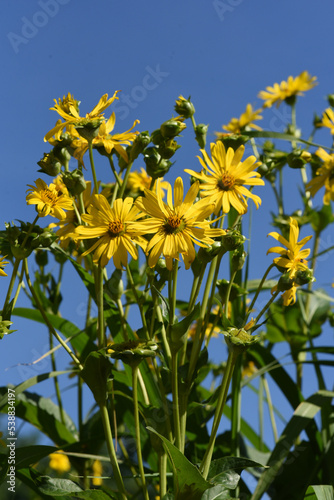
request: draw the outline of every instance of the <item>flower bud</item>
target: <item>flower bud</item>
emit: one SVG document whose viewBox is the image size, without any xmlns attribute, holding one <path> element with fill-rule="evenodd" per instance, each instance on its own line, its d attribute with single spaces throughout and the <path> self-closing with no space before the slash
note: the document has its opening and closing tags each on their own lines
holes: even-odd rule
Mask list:
<svg viewBox="0 0 334 500">
<path fill-rule="evenodd" d="M 159 145 L 165 141 L 165 140 L 162 134 L 160 129 L 157 129 L 153 131 L 151 135 L 151 141 L 152 141 L 154 145 Z"/>
<path fill-rule="evenodd" d="M 313 275 L 313 270 L 311 269 L 308 269 L 304 270 L 299 270 L 297 271 L 295 276 L 294 281 L 296 285 L 301 286 L 315 281 L 315 279 Z"/>
<path fill-rule="evenodd" d="M 247 330 L 243 328 L 239 329 L 234 327 L 230 327 L 223 333 L 227 344 L 230 351 L 232 351 L 237 354 L 240 354 L 247 350 L 251 345 L 260 340 L 260 336 L 253 336 L 247 332 Z"/>
<path fill-rule="evenodd" d="M 328 96 L 327 94 L 327 99 L 330 106 L 334 108 L 334 94 L 329 94 Z"/>
<path fill-rule="evenodd" d="M 174 107 L 175 111 L 181 116 L 187 119 L 194 115 L 195 111 L 194 105 L 193 104 L 190 100 L 190 96 L 187 100 L 181 95 L 180 95 L 178 100 L 176 100 L 176 103 Z"/>
<path fill-rule="evenodd" d="M 90 143 L 94 138 L 98 135 L 100 126 L 103 122 L 104 118 L 100 117 L 102 118 L 98 118 L 91 120 L 92 119 L 87 119 L 85 118 L 79 122 L 75 124 L 75 128 L 79 134 L 80 135 Z"/>
<path fill-rule="evenodd" d="M 2 320 L 2 316 L 0 316 L 0 339 L 2 339 L 4 335 L 7 335 L 16 331 L 17 330 L 9 330 L 8 327 L 13 324 L 11 321 L 7 320 Z"/>
<path fill-rule="evenodd" d="M 233 252 L 231 260 L 231 273 L 241 270 L 244 264 L 247 254 L 243 249 L 243 245 L 241 245 Z"/>
<path fill-rule="evenodd" d="M 159 152 L 160 154 L 163 159 L 169 159 L 175 154 L 176 150 L 180 148 L 181 147 L 175 140 L 171 139 L 168 141 L 160 144 L 159 147 Z"/>
<path fill-rule="evenodd" d="M 313 120 L 313 126 L 316 128 L 320 126 L 321 126 L 322 120 L 321 116 L 320 118 L 315 112 Z"/>
<path fill-rule="evenodd" d="M 186 125 L 180 120 L 182 119 L 170 119 L 165 122 L 161 125 L 160 130 L 162 134 L 165 139 L 171 139 L 177 136 L 180 132 L 186 128 Z"/>
<path fill-rule="evenodd" d="M 150 135 L 148 131 L 144 131 L 144 132 L 139 133 L 134 140 L 131 147 L 130 152 L 130 160 L 133 162 L 145 149 L 151 141 L 151 139 Z"/>
<path fill-rule="evenodd" d="M 277 291 L 282 292 L 289 290 L 293 287 L 294 283 L 294 280 L 289 276 L 289 272 L 285 272 L 280 278 L 277 285 Z"/>
<path fill-rule="evenodd" d="M 231 251 L 236 250 L 239 246 L 243 244 L 246 239 L 238 230 L 232 229 L 234 230 L 227 230 L 225 235 L 222 236 L 221 240 L 221 244 L 225 251 Z"/>
<path fill-rule="evenodd" d="M 83 173 L 80 169 L 75 169 L 75 170 L 71 172 L 67 171 L 63 173 L 62 180 L 65 185 L 70 193 L 70 194 L 74 196 L 79 194 L 83 192 L 86 188 L 86 184 Z"/>
<path fill-rule="evenodd" d="M 198 124 L 195 128 L 195 138 L 198 144 L 201 149 L 204 149 L 206 144 L 206 138 L 209 125 L 202 124 Z"/>
<path fill-rule="evenodd" d="M 235 151 L 242 145 L 246 144 L 249 140 L 249 137 L 240 134 L 226 133 L 222 133 L 218 135 L 217 140 L 220 140 L 224 144 L 226 151 L 230 147 Z"/>
<path fill-rule="evenodd" d="M 169 160 L 162 159 L 158 151 L 155 147 L 147 148 L 144 157 L 144 162 L 145 160 L 147 174 L 154 179 L 164 176 L 169 170 L 172 164 Z"/>
<path fill-rule="evenodd" d="M 306 163 L 308 163 L 308 162 L 311 157 L 310 153 L 300 150 L 296 150 L 287 155 L 287 162 L 290 167 L 296 169 L 303 168 Z"/>
<path fill-rule="evenodd" d="M 198 256 L 199 260 L 203 263 L 208 263 L 212 261 L 214 257 L 220 253 L 222 249 L 222 247 L 221 242 L 217 241 L 215 241 L 211 246 L 207 247 L 200 247 L 200 248 L 198 252 Z"/>
<path fill-rule="evenodd" d="M 43 172 L 51 176 L 56 176 L 60 173 L 61 169 L 61 163 L 55 156 L 52 150 L 50 153 L 44 153 L 44 155 L 42 159 L 38 162 L 37 163 L 41 168 L 42 169 L 38 172 Z"/>
<path fill-rule="evenodd" d="M 48 263 L 48 255 L 47 251 L 39 249 L 35 251 L 35 260 L 38 266 L 43 267 L 45 267 Z"/>
<path fill-rule="evenodd" d="M 153 357 L 156 355 L 156 351 L 158 347 L 156 343 L 152 341 L 131 340 L 116 344 L 112 344 L 107 346 L 107 353 L 111 358 L 116 359 L 120 359 L 124 363 L 128 364 L 133 367 L 137 366 L 143 359 L 149 357 Z"/>
</svg>

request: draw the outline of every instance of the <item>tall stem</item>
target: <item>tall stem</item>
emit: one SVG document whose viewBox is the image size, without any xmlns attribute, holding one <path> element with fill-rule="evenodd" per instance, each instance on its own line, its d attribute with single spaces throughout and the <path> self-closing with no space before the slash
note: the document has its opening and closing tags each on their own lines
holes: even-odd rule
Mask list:
<svg viewBox="0 0 334 500">
<path fill-rule="evenodd" d="M 136 444 L 138 463 L 139 472 L 141 476 L 142 482 L 142 487 L 145 500 L 149 500 L 149 497 L 147 488 L 143 463 L 141 447 L 140 428 L 138 402 L 137 380 L 138 378 L 138 365 L 133 367 L 132 368 L 132 379 L 133 391 L 134 413 L 135 428 L 136 438 Z"/>
<path fill-rule="evenodd" d="M 107 406 L 107 402 L 104 402 L 100 407 L 101 417 L 103 425 L 106 442 L 111 464 L 113 471 L 118 490 L 123 500 L 127 500 L 127 496 L 122 477 L 120 471 L 115 450 L 113 442 L 113 438 L 110 423 L 108 411 Z"/>
<path fill-rule="evenodd" d="M 215 442 L 219 426 L 223 413 L 234 368 L 238 353 L 230 349 L 229 353 L 226 366 L 224 373 L 222 382 L 219 393 L 215 414 L 208 446 L 200 466 L 200 471 L 205 479 L 207 478 L 209 470 Z"/>
</svg>

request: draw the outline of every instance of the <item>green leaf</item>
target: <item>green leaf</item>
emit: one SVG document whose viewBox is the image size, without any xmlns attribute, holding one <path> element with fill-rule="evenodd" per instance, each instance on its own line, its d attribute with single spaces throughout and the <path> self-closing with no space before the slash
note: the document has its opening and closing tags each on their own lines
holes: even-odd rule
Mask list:
<svg viewBox="0 0 334 500">
<path fill-rule="evenodd" d="M 177 352 L 184 344 L 184 338 L 187 334 L 188 329 L 192 322 L 196 320 L 200 314 L 201 307 L 199 302 L 194 308 L 191 313 L 179 322 L 172 325 L 170 331 L 170 339 L 171 349 Z"/>
<path fill-rule="evenodd" d="M 300 142 L 311 146 L 324 148 L 325 149 L 329 149 L 331 148 L 327 147 L 302 139 L 301 138 L 291 134 L 277 132 L 269 131 L 243 131 L 243 135 L 249 137 L 270 138 L 274 138 L 291 142 Z"/>
<path fill-rule="evenodd" d="M 268 462 L 269 469 L 263 472 L 261 476 L 251 500 L 259 500 L 267 490 L 279 472 L 284 461 L 288 454 L 290 449 L 302 431 L 306 429 L 308 425 L 312 422 L 315 416 L 324 405 L 328 404 L 329 398 L 334 398 L 334 392 L 326 391 L 319 391 L 300 404 L 295 411 L 292 417 L 283 431 L 281 436 L 272 452 Z"/>
<path fill-rule="evenodd" d="M 334 493 L 333 486 L 329 485 L 313 485 L 309 486 L 305 494 L 304 499 L 305 500 L 333 500 L 334 498 Z"/>
<path fill-rule="evenodd" d="M 74 423 L 64 411 L 65 426 L 61 420 L 59 407 L 51 401 L 51 399 L 42 397 L 37 394 L 26 391 L 16 395 L 16 416 L 36 427 L 60 447 L 66 444 L 77 442 L 78 436 Z M 5 395 L 8 391 L 8 387 L 0 387 L 0 395 Z M 1 412 L 7 413 L 6 406 L 2 406 Z"/>
<path fill-rule="evenodd" d="M 100 352 L 93 351 L 89 354 L 85 362 L 83 370 L 81 371 L 81 375 L 91 390 L 98 405 L 102 405 L 106 401 L 108 389 L 107 388 L 107 383 L 111 372 L 112 366 L 108 359 Z"/>
<path fill-rule="evenodd" d="M 200 500 L 232 500 L 232 498 L 229 493 L 229 491 L 222 486 L 221 485 L 217 485 L 212 488 L 205 491 L 202 496 Z"/>
<path fill-rule="evenodd" d="M 174 500 L 201 500 L 203 492 L 212 487 L 210 483 L 203 478 L 199 471 L 170 441 L 158 433 L 151 427 L 147 427 L 148 430 L 156 434 L 162 441 L 171 462 L 173 468 L 175 480 L 177 484 L 177 493 Z"/>
<path fill-rule="evenodd" d="M 59 448 L 51 446 L 39 445 L 32 446 L 28 446 L 16 448 L 16 463 L 15 465 L 17 469 L 20 469 L 28 467 L 39 461 L 50 454 L 60 450 Z"/>
<path fill-rule="evenodd" d="M 67 338 L 73 337 L 70 342 L 73 347 L 79 354 L 83 360 L 91 351 L 96 350 L 96 345 L 92 342 L 87 334 L 69 321 L 57 315 L 45 312 L 48 319 L 55 329 L 62 333 Z M 38 310 L 26 308 L 15 308 L 12 314 L 16 316 L 21 317 L 44 324 L 46 324 L 41 314 Z"/>
<path fill-rule="evenodd" d="M 210 466 L 208 477 L 208 480 L 213 483 L 218 483 L 222 485 L 228 489 L 235 489 L 240 479 L 240 475 L 235 472 L 237 469 L 241 471 L 246 468 L 251 467 L 263 467 L 262 465 L 246 458 L 236 457 L 224 457 L 219 459 L 213 460 Z"/>
<path fill-rule="evenodd" d="M 68 479 L 58 478 L 52 478 L 48 476 L 41 476 L 37 475 L 39 476 L 33 479 L 40 492 L 46 495 L 53 496 L 73 495 L 77 496 L 78 493 L 83 492 L 83 489 L 79 485 L 72 481 Z"/>
<path fill-rule="evenodd" d="M 310 209 L 310 220 L 312 228 L 315 232 L 320 234 L 326 227 L 334 221 L 334 217 L 331 208 L 331 205 L 323 205 L 320 211 Z"/>
<path fill-rule="evenodd" d="M 73 370 L 65 370 L 63 371 L 58 371 L 48 372 L 44 374 L 34 376 L 30 378 L 13 388 L 15 395 L 17 395 L 32 386 L 49 378 L 60 376 L 58 375 L 73 373 Z M 7 405 L 8 401 L 8 389 L 0 400 L 0 412 L 3 406 Z"/>
</svg>

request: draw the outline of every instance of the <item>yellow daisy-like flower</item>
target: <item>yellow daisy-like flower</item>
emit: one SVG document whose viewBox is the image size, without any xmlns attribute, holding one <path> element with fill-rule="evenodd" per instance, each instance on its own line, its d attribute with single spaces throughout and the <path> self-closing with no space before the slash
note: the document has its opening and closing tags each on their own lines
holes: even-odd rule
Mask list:
<svg viewBox="0 0 334 500">
<path fill-rule="evenodd" d="M 316 175 L 306 186 L 306 191 L 309 191 L 312 197 L 324 186 L 325 188 L 325 193 L 323 198 L 323 202 L 325 205 L 329 205 L 331 200 L 334 201 L 334 154 L 330 154 L 326 152 L 323 148 L 319 148 L 315 154 L 324 161 L 323 165 L 317 169 Z"/>
<path fill-rule="evenodd" d="M 251 198 L 254 202 L 257 208 L 262 203 L 260 197 L 251 193 L 245 186 L 264 185 L 264 181 L 260 178 L 260 174 L 254 171 L 262 162 L 256 162 L 255 156 L 250 156 L 242 162 L 241 159 L 245 149 L 242 144 L 235 152 L 232 147 L 226 151 L 223 143 L 219 141 L 210 145 L 212 159 L 211 160 L 205 150 L 201 150 L 204 160 L 200 157 L 198 157 L 201 164 L 205 170 L 205 172 L 198 173 L 188 169 L 184 171 L 199 179 L 202 183 L 200 186 L 202 196 L 210 196 L 209 202 L 213 202 L 215 206 L 213 212 L 217 215 L 222 207 L 223 213 L 228 213 L 231 205 L 236 209 L 239 214 L 243 214 L 247 212 L 247 203 L 246 198 Z"/>
<path fill-rule="evenodd" d="M 87 223 L 87 226 L 78 226 L 73 234 L 75 239 L 84 239 L 99 238 L 89 249 L 82 254 L 83 257 L 94 250 L 93 262 L 100 263 L 102 267 L 106 266 L 112 256 L 115 267 L 119 269 L 127 265 L 128 259 L 128 252 L 134 259 L 138 259 L 138 252 L 135 245 L 136 243 L 143 247 L 147 246 L 147 241 L 141 237 L 137 222 L 140 217 L 139 209 L 133 206 L 133 199 L 129 197 L 124 200 L 120 199 L 115 200 L 112 209 L 106 198 L 100 194 L 95 194 L 92 198 L 92 203 L 87 210 L 88 214 L 82 215 L 82 220 Z"/>
<path fill-rule="evenodd" d="M 126 151 L 122 145 L 130 145 L 131 143 L 139 132 L 137 131 L 131 132 L 136 125 L 141 122 L 139 120 L 135 120 L 132 127 L 125 132 L 117 134 L 109 135 L 114 130 L 116 119 L 114 111 L 108 120 L 109 121 L 101 123 L 97 136 L 93 138 L 92 142 L 93 148 L 103 147 L 109 155 L 114 148 L 123 158 L 128 163 L 128 156 Z M 83 157 L 88 149 L 88 141 L 79 135 L 76 131 L 72 129 L 72 135 L 77 136 L 77 139 L 71 144 L 75 149 L 73 156 L 83 163 Z"/>
<path fill-rule="evenodd" d="M 262 109 L 253 110 L 252 106 L 251 104 L 247 104 L 245 112 L 238 118 L 232 118 L 230 122 L 226 125 L 223 125 L 223 129 L 236 134 L 240 134 L 246 127 L 250 129 L 263 130 L 259 126 L 253 123 L 254 121 L 259 120 L 263 118 L 260 114 L 262 111 Z M 215 133 L 218 137 L 223 134 L 219 133 Z"/>
<path fill-rule="evenodd" d="M 4 271 L 3 269 L 5 265 L 6 265 L 10 262 L 3 260 L 7 257 L 5 256 L 1 257 L 0 258 L 0 276 L 7 276 L 7 275 Z"/>
<path fill-rule="evenodd" d="M 92 472 L 95 477 L 92 478 L 92 484 L 95 486 L 99 486 L 101 485 L 103 481 L 101 477 L 103 472 L 103 468 L 102 464 L 100 460 L 95 460 L 92 465 Z"/>
<path fill-rule="evenodd" d="M 264 107 L 270 107 L 276 103 L 278 107 L 282 101 L 287 100 L 289 101 L 289 98 L 294 98 L 298 95 L 303 95 L 303 92 L 312 89 L 316 84 L 316 77 L 312 77 L 307 71 L 303 71 L 299 76 L 295 77 L 289 76 L 287 81 L 282 81 L 280 84 L 276 83 L 272 86 L 268 86 L 265 91 L 260 91 L 258 97 L 264 100 Z"/>
<path fill-rule="evenodd" d="M 149 254 L 148 264 L 151 268 L 156 265 L 161 254 L 165 256 L 167 269 L 172 271 L 173 259 L 179 260 L 179 253 L 183 258 L 187 270 L 195 258 L 194 243 L 203 247 L 210 245 L 214 242 L 213 237 L 225 234 L 221 229 L 210 228 L 211 221 L 204 220 L 212 213 L 214 205 L 203 200 L 194 203 L 199 190 L 199 183 L 194 183 L 190 188 L 183 201 L 184 191 L 182 178 L 178 177 L 174 184 L 174 204 L 172 196 L 172 187 L 168 184 L 167 203 L 163 202 L 158 179 L 157 194 L 145 189 L 145 196 L 137 199 L 136 206 L 151 218 L 140 222 L 138 226 L 142 234 L 155 233 L 146 248 L 146 253 Z"/>
<path fill-rule="evenodd" d="M 330 129 L 330 132 L 333 136 L 334 134 L 334 112 L 332 108 L 327 108 L 323 113 L 321 122 L 316 125 L 319 127 L 326 127 Z"/>
<path fill-rule="evenodd" d="M 141 167 L 141 171 L 133 171 L 129 174 L 127 183 L 127 187 L 131 192 L 136 193 L 140 192 L 144 193 L 145 189 L 150 189 L 152 178 L 147 174 L 145 169 Z M 161 193 L 161 197 L 163 198 L 165 194 L 163 190 L 167 190 L 169 183 L 165 181 L 161 180 L 159 186 Z M 153 187 L 154 192 L 156 185 L 156 181 Z"/>
<path fill-rule="evenodd" d="M 68 472 L 71 468 L 71 465 L 69 460 L 67 456 L 63 454 L 56 452 L 55 453 L 51 453 L 49 456 L 50 459 L 49 466 L 53 469 L 60 473 Z"/>
<path fill-rule="evenodd" d="M 79 102 L 72 99 L 66 99 L 66 103 L 54 99 L 55 105 L 51 110 L 55 110 L 65 121 L 59 123 L 46 134 L 43 141 L 47 141 L 54 136 L 60 141 L 60 135 L 63 129 L 68 127 L 69 125 L 80 126 L 93 122 L 99 121 L 104 122 L 103 112 L 107 107 L 111 105 L 114 100 L 118 99 L 116 95 L 118 91 L 115 91 L 114 95 L 108 99 L 108 94 L 104 94 L 90 113 L 87 113 L 85 117 L 80 117 L 77 103 Z"/>
<path fill-rule="evenodd" d="M 268 234 L 280 242 L 286 248 L 280 247 L 273 247 L 268 250 L 266 254 L 273 253 L 277 253 L 281 255 L 280 257 L 274 258 L 273 262 L 278 266 L 286 269 L 289 273 L 290 279 L 293 279 L 299 270 L 304 271 L 309 268 L 306 259 L 310 253 L 310 249 L 301 249 L 312 237 L 312 235 L 304 238 L 298 243 L 299 230 L 297 221 L 290 216 L 290 226 L 289 241 L 287 240 L 281 235 L 276 232 L 272 232 Z"/>
<path fill-rule="evenodd" d="M 31 193 L 26 196 L 26 201 L 28 205 L 34 204 L 37 205 L 36 209 L 40 217 L 50 215 L 59 219 L 63 219 L 67 216 L 64 210 L 69 210 L 73 209 L 73 202 L 66 192 L 60 186 L 58 182 L 52 182 L 49 186 L 40 178 L 35 181 L 36 186 L 28 185 L 29 189 L 26 191 Z"/>
</svg>

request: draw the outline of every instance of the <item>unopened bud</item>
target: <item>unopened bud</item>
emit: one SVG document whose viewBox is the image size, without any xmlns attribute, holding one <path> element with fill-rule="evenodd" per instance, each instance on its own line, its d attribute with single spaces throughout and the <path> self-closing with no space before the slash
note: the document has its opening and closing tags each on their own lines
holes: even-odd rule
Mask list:
<svg viewBox="0 0 334 500">
<path fill-rule="evenodd" d="M 296 273 L 294 280 L 296 284 L 297 285 L 301 286 L 315 281 L 315 278 L 314 278 L 312 269 L 307 269 L 305 270 L 298 270 Z"/>
<path fill-rule="evenodd" d="M 148 131 L 144 131 L 144 132 L 139 133 L 134 140 L 131 147 L 130 152 L 130 157 L 131 161 L 134 161 L 145 149 L 151 141 L 151 139 L 150 135 Z"/>
<path fill-rule="evenodd" d="M 174 107 L 175 111 L 181 116 L 187 119 L 194 115 L 195 111 L 194 105 L 193 104 L 190 100 L 190 96 L 187 100 L 181 95 L 177 101 L 176 99 L 176 103 Z"/>
<path fill-rule="evenodd" d="M 44 155 L 42 159 L 38 162 L 37 163 L 41 168 L 40 172 L 43 172 L 51 176 L 56 176 L 60 173 L 61 169 L 61 162 L 55 156 L 53 152 L 48 153 L 44 153 Z"/>
<path fill-rule="evenodd" d="M 198 124 L 195 128 L 195 138 L 200 148 L 200 149 L 204 149 L 206 144 L 206 138 L 209 125 L 203 124 Z"/>
<path fill-rule="evenodd" d="M 162 134 L 165 139 L 171 139 L 177 136 L 180 132 L 186 128 L 186 126 L 182 121 L 175 119 L 170 119 L 162 124 L 160 128 L 160 130 Z"/>
<path fill-rule="evenodd" d="M 63 177 L 62 175 L 62 180 L 70 193 L 74 196 L 79 194 L 83 192 L 86 188 L 86 184 L 83 173 L 80 169 L 77 169 L 71 172 L 68 171 L 64 172 Z"/>
<path fill-rule="evenodd" d="M 247 254 L 243 249 L 243 245 L 241 245 L 233 252 L 231 260 L 231 273 L 237 272 L 237 271 L 241 270 L 245 262 L 245 261 Z"/>
<path fill-rule="evenodd" d="M 239 246 L 243 244 L 246 239 L 238 230 L 227 230 L 225 235 L 222 236 L 221 241 L 222 246 L 225 250 L 226 251 L 231 251 L 236 250 Z"/>
</svg>

